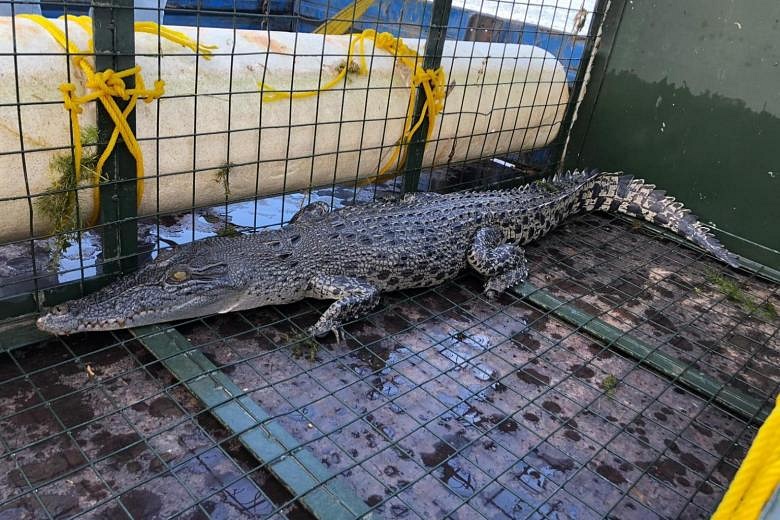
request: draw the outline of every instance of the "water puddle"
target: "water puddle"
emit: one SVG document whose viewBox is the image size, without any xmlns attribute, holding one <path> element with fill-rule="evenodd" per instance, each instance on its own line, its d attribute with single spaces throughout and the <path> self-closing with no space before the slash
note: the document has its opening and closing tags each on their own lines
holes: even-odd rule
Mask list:
<svg viewBox="0 0 780 520">
<path fill-rule="evenodd" d="M 468 497 L 472 496 L 475 490 L 475 485 L 471 473 L 467 470 L 463 461 L 458 456 L 452 457 L 457 452 L 453 447 L 446 443 L 442 442 L 438 442 L 433 445 L 434 451 L 420 454 L 424 465 L 430 468 L 435 468 L 432 473 L 452 491 L 462 497 Z"/>
</svg>

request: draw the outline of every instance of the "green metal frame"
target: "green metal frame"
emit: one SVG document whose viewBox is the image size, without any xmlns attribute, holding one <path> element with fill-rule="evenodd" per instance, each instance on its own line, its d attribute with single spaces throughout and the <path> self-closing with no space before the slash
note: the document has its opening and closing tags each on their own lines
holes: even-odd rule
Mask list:
<svg viewBox="0 0 780 520">
<path fill-rule="evenodd" d="M 174 376 L 178 378 L 229 431 L 277 478 L 287 487 L 316 518 L 335 519 L 370 518 L 369 507 L 350 489 L 333 479 L 333 475 L 321 463 L 250 397 L 200 352 L 193 349 L 187 339 L 175 329 L 154 326 L 131 329 L 133 334 Z"/>
<path fill-rule="evenodd" d="M 120 137 L 104 168 L 106 180 L 100 187 L 101 221 L 105 224 L 102 230 L 103 238 L 103 271 L 108 274 L 132 271 L 137 265 L 137 256 L 136 187 L 136 162 Z M 94 0 L 93 28 L 96 70 L 101 71 L 108 69 L 119 71 L 135 67 L 134 0 Z M 115 128 L 114 122 L 102 105 L 98 104 L 97 122 L 100 154 L 105 150 L 105 146 Z M 130 128 L 135 134 L 135 114 L 133 110 L 126 118 Z M 130 76 L 124 79 L 127 88 L 134 88 L 134 78 Z M 120 109 L 124 109 L 128 102 L 116 99 Z"/>
<path fill-rule="evenodd" d="M 775 224 L 780 218 L 780 181 L 775 150 L 780 134 L 780 100 L 776 93 L 777 64 L 780 57 L 776 43 L 780 4 L 772 0 L 759 0 L 756 5 L 738 4 L 724 0 L 629 4 L 624 0 L 611 0 L 600 44 L 594 58 L 590 81 L 571 134 L 564 165 L 569 168 L 594 166 L 611 170 L 622 170 L 657 184 L 682 200 L 706 222 L 712 222 L 713 231 L 730 250 L 774 269 L 780 269 L 780 241 Z M 663 28 L 664 38 L 658 39 L 658 29 Z"/>
<path fill-rule="evenodd" d="M 451 0 L 433 0 L 432 15 L 425 48 L 425 54 L 422 67 L 427 70 L 435 70 L 440 66 L 451 7 Z M 427 142 L 428 126 L 430 126 L 426 117 L 420 126 L 410 139 L 407 152 L 407 160 L 404 172 L 403 193 L 418 191 L 423 159 Z M 424 86 L 418 86 L 412 121 L 417 121 L 421 117 L 426 98 Z"/>
<path fill-rule="evenodd" d="M 370 516 L 370 508 L 350 489 L 342 484 L 298 441 L 200 352 L 193 349 L 187 339 L 174 329 L 154 326 L 130 330 L 132 334 L 176 376 L 230 432 L 317 518 L 339 519 Z M 659 352 L 643 342 L 595 317 L 557 299 L 546 291 L 527 283 L 512 290 L 528 302 L 604 342 L 608 347 L 662 373 L 675 383 L 685 386 L 747 420 L 764 421 L 769 410 L 758 400 L 732 387 L 721 384 L 688 365 Z M 100 186 L 104 262 L 102 276 L 78 283 L 67 284 L 37 295 L 49 304 L 95 290 L 117 274 L 135 269 L 137 248 L 136 193 L 137 184 L 134 160 L 120 139 L 106 166 L 106 182 Z M 97 70 L 123 70 L 134 66 L 133 0 L 106 1 L 94 2 L 94 34 Z M 440 66 L 450 6 L 450 0 L 435 0 L 423 66 L 429 70 Z M 34 328 L 35 317 L 31 314 L 0 326 L 0 351 L 40 342 L 48 336 Z M 429 124 L 425 121 L 410 140 L 404 176 L 403 192 L 417 191 Z M 624 0 L 613 0 L 615 5 L 606 13 L 603 48 L 611 51 L 626 4 Z M 33 297 L 26 298 L 0 304 L 0 320 L 6 315 L 10 303 L 16 313 L 36 311 Z M 101 143 L 105 143 L 114 129 L 113 121 L 101 107 L 98 113 L 98 130 Z M 594 63 L 596 94 L 601 87 L 610 56 L 599 53 Z M 583 105 L 582 118 L 586 129 L 594 112 L 596 96 L 590 96 Z M 425 100 L 423 87 L 419 87 L 413 117 L 419 120 Z M 582 150 L 585 134 L 574 132 L 571 150 Z M 127 122 L 135 129 L 135 117 L 131 114 Z M 132 89 L 132 77 L 125 80 Z"/>
<path fill-rule="evenodd" d="M 666 355 L 644 342 L 590 314 L 559 300 L 549 293 L 527 282 L 520 286 L 516 287 L 511 290 L 542 310 L 550 312 L 559 319 L 576 327 L 607 344 L 611 348 L 622 354 L 637 360 L 642 364 L 661 373 L 670 379 L 717 403 L 748 421 L 754 420 L 760 423 L 766 419 L 771 411 L 763 402 L 737 389 L 722 385 L 709 376 L 688 365 Z"/>
</svg>

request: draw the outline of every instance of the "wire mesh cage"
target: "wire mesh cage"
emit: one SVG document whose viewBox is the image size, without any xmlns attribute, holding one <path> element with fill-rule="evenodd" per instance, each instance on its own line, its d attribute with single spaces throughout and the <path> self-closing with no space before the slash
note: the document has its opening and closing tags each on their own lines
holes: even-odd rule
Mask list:
<svg viewBox="0 0 780 520">
<path fill-rule="evenodd" d="M 30 2 L 0 0 L 0 65 L 4 79 L 0 103 L 0 162 L 7 173 L 0 199 L 0 476 L 0 518 L 601 518 L 706 517 L 715 509 L 778 392 L 778 286 L 760 273 L 728 270 L 702 253 L 682 246 L 669 235 L 618 216 L 580 216 L 525 251 L 534 268 L 529 283 L 489 301 L 476 277 L 467 274 L 440 286 L 389 293 L 371 315 L 346 325 L 343 342 L 328 338 L 315 346 L 303 335 L 328 305 L 314 300 L 216 315 L 160 326 L 52 337 L 29 327 L 41 310 L 92 291 L 174 246 L 216 236 L 237 236 L 280 227 L 307 203 L 322 202 L 333 209 L 420 191 L 448 192 L 512 186 L 548 177 L 559 169 L 608 3 L 600 1 L 278 1 Z"/>
<path fill-rule="evenodd" d="M 333 205 L 348 197 L 318 194 L 353 189 L 352 200 L 374 198 L 378 189 L 365 178 L 383 171 L 385 179 L 407 172 L 406 189 L 457 188 L 447 170 L 462 163 L 497 156 L 511 169 L 504 177 L 517 178 L 515 164 L 528 174 L 553 172 L 565 137 L 566 116 L 578 86 L 584 52 L 592 44 L 583 10 L 555 5 L 517 6 L 493 3 L 477 11 L 461 8 L 438 13 L 436 41 L 449 47 L 427 56 L 423 40 L 409 40 L 393 54 L 376 47 L 367 55 L 364 41 L 352 46 L 350 64 L 345 66 L 344 42 L 353 40 L 309 33 L 325 20 L 346 21 L 355 35 L 371 30 L 406 38 L 426 36 L 433 12 L 432 3 L 373 3 L 360 19 L 342 5 L 179 4 L 114 6 L 95 15 L 94 45 L 86 4 L 39 5 L 50 21 L 23 13 L 8 20 L 5 59 L 14 86 L 3 100 L 9 129 L 2 156 L 6 167 L 16 172 L 1 198 L 9 216 L 3 224 L 3 247 L 14 260 L 3 274 L 2 317 L 16 316 L 85 292 L 96 276 L 118 269 L 116 259 L 132 263 L 170 243 L 283 223 L 303 200 L 322 199 Z M 123 102 L 103 105 L 96 86 L 80 87 L 98 69 L 128 70 L 136 64 L 142 72 L 124 79 L 127 89 L 140 81 L 121 138 L 138 149 L 130 154 L 110 143 L 116 124 L 111 113 L 124 109 Z M 413 96 L 409 65 L 431 71 L 447 60 L 450 78 L 436 89 L 448 104 L 434 128 L 404 133 L 404 123 L 423 110 L 425 95 Z M 74 104 L 82 93 L 95 102 L 79 103 L 63 113 L 61 83 L 73 89 L 66 102 Z M 7 14 L 34 10 L 38 4 L 5 3 Z M 150 21 L 189 25 L 180 31 L 160 30 Z M 441 171 L 417 181 L 421 166 L 438 166 Z M 385 183 L 384 191 L 400 190 L 402 183 Z M 543 28 L 542 21 L 571 33 Z M 170 216 L 190 211 L 190 219 Z M 37 77 L 47 77 L 45 84 L 34 84 Z"/>
</svg>

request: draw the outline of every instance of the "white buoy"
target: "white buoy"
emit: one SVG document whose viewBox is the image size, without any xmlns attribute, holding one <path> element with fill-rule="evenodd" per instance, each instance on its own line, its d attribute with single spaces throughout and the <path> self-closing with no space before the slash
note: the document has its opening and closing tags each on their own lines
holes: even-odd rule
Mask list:
<svg viewBox="0 0 780 520">
<path fill-rule="evenodd" d="M 136 60 L 149 87 L 159 78 L 165 81 L 165 97 L 148 104 L 139 101 L 136 111 L 136 133 L 145 159 L 144 195 L 138 210 L 140 215 L 177 211 L 238 199 L 375 176 L 390 157 L 402 133 L 410 96 L 410 71 L 385 51 L 365 42 L 369 74 L 348 73 L 346 81 L 314 97 L 261 103 L 260 82 L 279 90 L 316 90 L 346 66 L 352 71 L 354 64 L 345 63 L 351 36 L 341 36 L 212 28 L 170 27 L 206 44 L 218 46 L 210 60 L 198 57 L 189 49 L 148 33 L 136 33 Z M 552 55 L 537 47 L 478 42 L 446 41 L 442 61 L 449 87 L 446 102 L 426 149 L 424 165 L 429 166 L 542 147 L 557 136 L 569 96 L 564 68 Z M 42 26 L 28 19 L 16 18 L 16 64 L 13 57 L 12 18 L 0 18 L 0 149 L 0 243 L 31 236 L 30 212 L 36 237 L 52 231 L 52 223 L 45 217 L 36 201 L 51 188 L 55 177 L 51 162 L 58 156 L 70 157 L 70 122 L 58 87 L 69 79 L 82 89 L 84 75 L 67 62 L 63 49 Z M 90 36 L 77 23 L 68 22 L 68 35 L 83 50 Z M 91 188 L 78 191 L 82 220 L 90 214 L 93 201 Z M 95 103 L 89 103 L 80 116 L 82 128 L 95 125 Z M 425 41 L 405 40 L 407 45 L 421 54 Z M 228 168 L 229 194 L 222 181 Z M 26 170 L 22 166 L 22 140 Z M 53 22 L 63 29 L 63 19 Z"/>
</svg>

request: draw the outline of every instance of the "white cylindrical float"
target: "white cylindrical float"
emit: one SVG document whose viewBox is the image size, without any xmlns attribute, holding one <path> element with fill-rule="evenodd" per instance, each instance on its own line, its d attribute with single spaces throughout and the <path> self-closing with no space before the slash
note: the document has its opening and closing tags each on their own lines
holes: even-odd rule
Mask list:
<svg viewBox="0 0 780 520">
<path fill-rule="evenodd" d="M 218 46 L 210 60 L 196 55 L 189 49 L 151 34 L 136 32 L 136 61 L 148 86 L 160 78 L 166 83 L 163 98 L 136 106 L 136 132 L 145 162 L 144 193 L 138 215 L 177 211 L 237 199 L 372 177 L 386 164 L 401 137 L 410 97 L 410 70 L 386 51 L 365 42 L 367 74 L 356 73 L 358 58 L 346 63 L 351 37 L 214 28 L 170 27 L 202 43 Z M 439 115 L 424 157 L 424 166 L 481 158 L 486 155 L 513 152 L 544 146 L 557 136 L 569 96 L 564 68 L 552 55 L 537 47 L 461 41 L 445 42 L 442 63 L 449 89 L 443 112 Z M 15 53 L 11 18 L 0 18 L 0 170 L 5 175 L 0 186 L 0 243 L 30 236 L 30 212 L 35 236 L 53 231 L 53 223 L 33 200 L 53 188 L 56 158 L 70 157 L 70 121 L 58 87 L 69 79 L 82 90 L 84 75 L 68 63 L 62 47 L 36 21 L 15 18 Z M 317 90 L 346 66 L 347 79 L 316 96 L 261 102 L 260 84 L 287 91 Z M 77 23 L 68 21 L 67 34 L 79 49 L 86 49 L 90 35 Z M 82 220 L 91 213 L 93 188 L 78 190 Z M 88 103 L 80 117 L 82 128 L 95 125 L 96 103 Z M 425 41 L 405 40 L 407 45 L 422 54 Z M 229 171 L 229 191 L 221 182 Z M 64 30 L 65 20 L 52 21 Z"/>
</svg>

